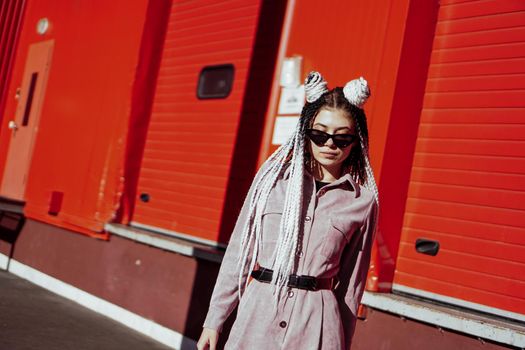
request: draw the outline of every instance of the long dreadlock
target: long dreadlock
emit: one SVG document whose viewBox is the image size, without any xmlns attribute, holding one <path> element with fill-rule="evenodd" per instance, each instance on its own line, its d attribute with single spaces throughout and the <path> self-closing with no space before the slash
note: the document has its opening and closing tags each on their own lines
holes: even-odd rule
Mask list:
<svg viewBox="0 0 525 350">
<path fill-rule="evenodd" d="M 305 164 L 312 162 L 309 155 L 305 150 L 305 130 L 310 127 L 313 120 L 321 108 L 340 108 L 345 110 L 354 118 L 360 141 L 358 147 L 354 147 L 350 155 L 343 163 L 343 171 L 349 173 L 356 182 L 372 190 L 377 202 L 379 196 L 368 156 L 368 131 L 366 123 L 366 117 L 361 107 L 370 94 L 365 80 L 361 78 L 350 82 L 343 88 L 336 88 L 330 91 L 326 87 L 326 83 L 320 74 L 312 71 L 306 79 L 305 86 L 307 99 L 295 130 L 291 137 L 271 155 L 259 171 L 252 195 L 249 199 L 249 206 L 248 217 L 242 232 L 241 247 L 238 261 L 239 275 L 239 298 L 241 297 L 242 283 L 244 273 L 253 271 L 261 244 L 261 233 L 262 213 L 271 192 L 286 164 L 290 166 L 290 171 L 276 249 L 272 259 L 273 274 L 271 284 L 277 286 L 274 290 L 277 301 L 280 297 L 281 291 L 287 285 L 289 276 L 294 269 L 295 255 L 299 241 L 299 233 L 302 212 Z M 250 247 L 254 248 L 250 255 Z"/>
</svg>

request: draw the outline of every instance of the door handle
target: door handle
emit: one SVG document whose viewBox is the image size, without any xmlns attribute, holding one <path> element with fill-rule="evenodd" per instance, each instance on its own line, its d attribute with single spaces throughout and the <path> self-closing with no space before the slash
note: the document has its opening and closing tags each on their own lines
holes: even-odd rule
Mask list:
<svg viewBox="0 0 525 350">
<path fill-rule="evenodd" d="M 439 250 L 440 246 L 438 241 L 431 240 L 422 238 L 418 238 L 415 243 L 415 247 L 417 252 L 420 253 L 433 256 L 437 255 L 437 254 Z"/>
</svg>

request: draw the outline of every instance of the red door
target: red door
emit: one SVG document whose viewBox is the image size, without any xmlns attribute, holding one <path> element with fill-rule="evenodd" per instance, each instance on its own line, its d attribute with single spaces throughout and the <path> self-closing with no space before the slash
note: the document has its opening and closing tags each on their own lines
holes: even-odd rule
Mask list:
<svg viewBox="0 0 525 350">
<path fill-rule="evenodd" d="M 53 49 L 54 41 L 51 40 L 30 45 L 26 62 L 15 115 L 9 122 L 9 127 L 11 131 L 11 136 L 4 174 L 0 190 L 1 195 L 18 200 L 24 200 L 24 195 L 34 142 L 37 134 L 40 115 L 44 98 L 47 80 Z"/>
<path fill-rule="evenodd" d="M 414 159 L 393 289 L 525 321 L 525 57 L 525 2 L 507 0 L 474 2 L 442 1 L 437 26 Z"/>
<path fill-rule="evenodd" d="M 260 7 L 260 0 L 213 2 L 205 1 L 174 1 L 167 31 L 138 185 L 138 193 L 132 225 L 176 236 L 212 244 L 218 241 L 232 159 L 238 132 L 241 112 L 252 54 Z M 222 74 L 226 77 L 212 88 L 201 87 L 199 82 Z M 221 84 L 230 85 L 230 90 L 221 91 Z M 211 73 L 205 78 L 203 72 Z M 202 92 L 206 98 L 199 97 Z"/>
</svg>

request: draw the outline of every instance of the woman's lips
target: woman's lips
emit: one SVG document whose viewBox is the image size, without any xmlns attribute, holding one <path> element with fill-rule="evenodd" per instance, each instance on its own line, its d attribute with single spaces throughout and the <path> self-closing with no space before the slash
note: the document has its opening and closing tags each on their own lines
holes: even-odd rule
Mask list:
<svg viewBox="0 0 525 350">
<path fill-rule="evenodd" d="M 331 158 L 335 158 L 337 155 L 337 153 L 324 152 L 320 152 L 324 157 Z"/>
</svg>

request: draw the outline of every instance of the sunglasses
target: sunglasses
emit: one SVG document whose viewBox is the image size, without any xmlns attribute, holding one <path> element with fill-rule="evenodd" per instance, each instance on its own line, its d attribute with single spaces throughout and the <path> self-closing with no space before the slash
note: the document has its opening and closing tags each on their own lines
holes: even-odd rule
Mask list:
<svg viewBox="0 0 525 350">
<path fill-rule="evenodd" d="M 313 129 L 306 129 L 306 136 L 313 142 L 320 147 L 324 146 L 327 141 L 331 138 L 334 144 L 340 149 L 345 148 L 352 144 L 356 138 L 356 135 L 350 134 L 329 134 L 319 130 Z"/>
</svg>

